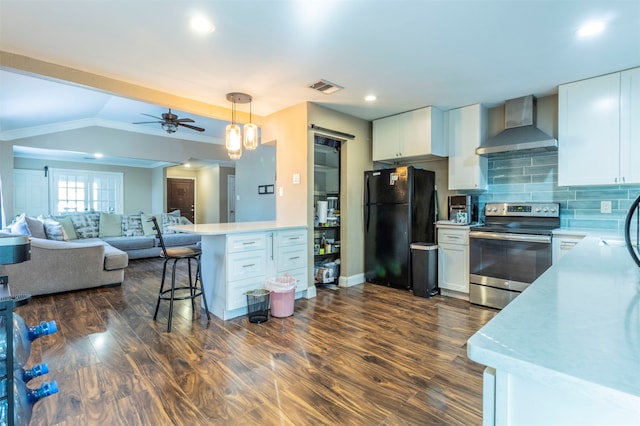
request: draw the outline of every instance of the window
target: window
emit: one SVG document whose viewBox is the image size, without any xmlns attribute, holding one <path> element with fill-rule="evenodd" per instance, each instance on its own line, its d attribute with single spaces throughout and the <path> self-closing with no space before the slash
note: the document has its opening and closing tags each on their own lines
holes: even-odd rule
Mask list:
<svg viewBox="0 0 640 426">
<path fill-rule="evenodd" d="M 80 170 L 53 169 L 51 173 L 51 206 L 54 214 L 89 211 L 123 213 L 123 173 L 99 172 Z"/>
</svg>

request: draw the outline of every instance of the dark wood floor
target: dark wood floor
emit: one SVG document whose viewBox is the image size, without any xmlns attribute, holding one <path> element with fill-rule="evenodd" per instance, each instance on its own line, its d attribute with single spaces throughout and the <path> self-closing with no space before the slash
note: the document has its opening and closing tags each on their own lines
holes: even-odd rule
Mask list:
<svg viewBox="0 0 640 426">
<path fill-rule="evenodd" d="M 368 284 L 335 290 L 319 289 L 316 299 L 296 301 L 294 317 L 270 319 L 264 324 L 251 324 L 245 316 L 226 322 L 213 317 L 209 324 L 199 311 L 193 321 L 189 304 L 182 301 L 174 316 L 172 333 L 166 333 L 166 305 L 162 305 L 157 323 L 152 320 L 161 265 L 160 260 L 132 260 L 123 286 L 35 298 L 17 310 L 29 324 L 55 318 L 61 331 L 34 342 L 32 362 L 48 362 L 51 372 L 33 382 L 57 380 L 61 392 L 36 404 L 31 425 L 338 425 L 481 425 L 482 367 L 466 358 L 466 340 L 497 312 L 444 296 L 427 299 L 415 297 L 409 292 Z"/>
</svg>

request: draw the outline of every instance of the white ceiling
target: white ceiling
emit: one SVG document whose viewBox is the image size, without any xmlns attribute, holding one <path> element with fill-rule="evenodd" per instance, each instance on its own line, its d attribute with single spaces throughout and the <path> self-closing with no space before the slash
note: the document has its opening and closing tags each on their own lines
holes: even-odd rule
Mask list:
<svg viewBox="0 0 640 426">
<path fill-rule="evenodd" d="M 0 50 L 39 59 L 219 106 L 230 107 L 224 95 L 234 90 L 254 95 L 253 112 L 264 116 L 304 101 L 317 102 L 332 109 L 369 120 L 429 105 L 447 109 L 479 102 L 492 106 L 514 97 L 532 94 L 539 96 L 555 93 L 559 84 L 640 65 L 640 0 L 581 0 L 243 0 L 225 1 L 125 0 L 0 0 Z M 160 115 L 168 106 L 154 106 L 11 72 L 0 72 L 0 139 L 17 137 L 22 132 L 47 131 L 48 125 L 82 126 L 89 122 L 131 128 L 130 122 L 147 120 L 141 113 Z M 205 136 L 181 127 L 179 137 L 221 138 L 222 122 L 175 111 L 180 117 L 193 116 L 197 126 L 208 128 Z M 606 21 L 605 33 L 593 39 L 579 39 L 575 33 L 579 26 L 592 18 Z M 217 30 L 207 35 L 194 34 L 189 28 L 188 19 L 199 12 L 213 20 Z M 344 86 L 344 90 L 328 96 L 305 87 L 320 78 Z M 375 103 L 367 103 L 362 98 L 371 92 L 379 97 Z M 161 131 L 154 125 L 137 125 L 145 131 Z"/>
</svg>

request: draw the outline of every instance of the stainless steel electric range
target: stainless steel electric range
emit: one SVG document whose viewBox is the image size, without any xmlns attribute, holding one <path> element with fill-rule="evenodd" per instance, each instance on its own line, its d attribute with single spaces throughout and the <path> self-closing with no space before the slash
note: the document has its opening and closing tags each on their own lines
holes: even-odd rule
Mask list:
<svg viewBox="0 0 640 426">
<path fill-rule="evenodd" d="M 471 227 L 469 236 L 470 254 L 470 303 L 501 309 L 514 299 L 538 277 L 550 267 L 552 262 L 552 231 L 560 226 L 560 207 L 558 203 L 486 203 L 484 210 L 484 225 Z"/>
</svg>

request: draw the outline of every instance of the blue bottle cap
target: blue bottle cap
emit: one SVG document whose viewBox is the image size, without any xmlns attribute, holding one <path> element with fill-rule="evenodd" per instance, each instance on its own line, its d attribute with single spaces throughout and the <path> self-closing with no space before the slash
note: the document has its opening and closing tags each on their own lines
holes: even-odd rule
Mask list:
<svg viewBox="0 0 640 426">
<path fill-rule="evenodd" d="M 47 386 L 46 391 L 47 395 L 51 395 L 59 392 L 59 388 L 57 383 L 55 380 L 48 383 L 44 383 L 43 385 L 43 389 L 46 385 Z"/>
<path fill-rule="evenodd" d="M 47 333 L 45 334 L 52 334 L 58 331 L 57 325 L 55 321 L 56 320 L 53 320 L 46 323 L 47 325 Z"/>
<path fill-rule="evenodd" d="M 43 363 L 38 365 L 41 375 L 43 375 L 49 373 L 49 368 L 47 364 L 48 363 Z"/>
</svg>

